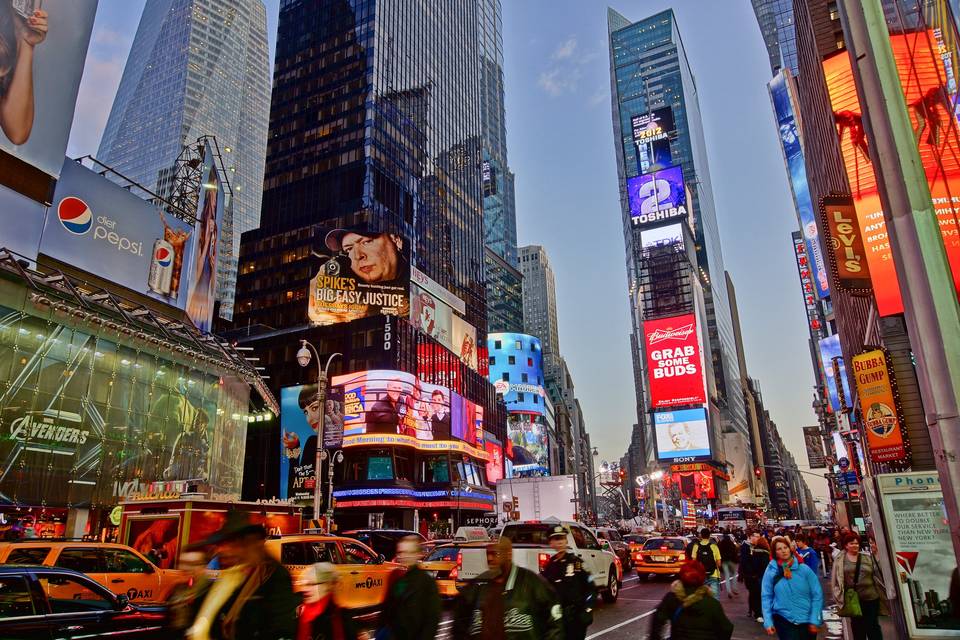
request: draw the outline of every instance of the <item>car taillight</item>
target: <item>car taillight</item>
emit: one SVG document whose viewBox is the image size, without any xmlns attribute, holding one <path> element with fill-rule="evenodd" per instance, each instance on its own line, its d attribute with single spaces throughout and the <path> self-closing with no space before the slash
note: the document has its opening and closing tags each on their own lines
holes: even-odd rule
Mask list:
<svg viewBox="0 0 960 640">
<path fill-rule="evenodd" d="M 540 572 L 543 572 L 545 568 L 549 561 L 550 555 L 545 553 L 539 553 L 538 556 L 538 567 Z"/>
<path fill-rule="evenodd" d="M 463 560 L 462 551 L 458 551 L 457 555 L 455 572 L 456 571 L 458 574 L 461 569 L 462 571 L 462 562 Z"/>
<path fill-rule="evenodd" d="M 642 562 L 644 561 L 644 557 L 642 553 L 638 552 L 636 552 L 635 555 L 636 560 Z"/>
<path fill-rule="evenodd" d="M 459 567 L 455 566 L 456 567 L 452 568 L 448 575 L 449 580 L 450 579 L 457 580 L 459 576 Z"/>
</svg>

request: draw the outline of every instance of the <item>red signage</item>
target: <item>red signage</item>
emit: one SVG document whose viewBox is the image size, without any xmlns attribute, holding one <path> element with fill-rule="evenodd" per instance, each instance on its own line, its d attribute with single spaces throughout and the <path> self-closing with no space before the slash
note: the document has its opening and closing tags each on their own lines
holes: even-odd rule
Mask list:
<svg viewBox="0 0 960 640">
<path fill-rule="evenodd" d="M 490 484 L 494 484 L 499 480 L 504 478 L 504 466 L 502 445 L 485 438 L 484 443 L 484 447 L 489 456 L 486 466 L 486 479 Z"/>
<path fill-rule="evenodd" d="M 648 378 L 652 408 L 667 408 L 687 405 L 702 404 L 706 402 L 702 355 L 695 315 L 691 313 L 669 318 L 644 321 L 645 344 Z"/>
</svg>

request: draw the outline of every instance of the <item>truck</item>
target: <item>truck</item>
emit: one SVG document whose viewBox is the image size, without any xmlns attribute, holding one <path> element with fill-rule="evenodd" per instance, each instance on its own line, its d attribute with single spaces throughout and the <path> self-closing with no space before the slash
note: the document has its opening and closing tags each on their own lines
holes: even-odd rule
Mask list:
<svg viewBox="0 0 960 640">
<path fill-rule="evenodd" d="M 542 520 L 511 522 L 504 525 L 501 536 L 511 540 L 513 547 L 512 560 L 515 565 L 540 573 L 555 552 L 549 545 L 549 536 L 554 527 L 561 524 L 567 532 L 568 551 L 579 557 L 604 601 L 608 603 L 616 603 L 622 583 L 622 566 L 615 553 L 604 546 L 589 528 L 578 522 L 549 518 Z M 485 546 L 471 546 L 460 548 L 457 558 L 458 587 L 488 570 Z"/>
<path fill-rule="evenodd" d="M 504 523 L 513 521 L 540 520 L 551 518 L 563 521 L 574 520 L 577 509 L 575 477 L 571 475 L 503 479 L 497 482 L 497 505 L 501 509 L 500 522 Z"/>
</svg>

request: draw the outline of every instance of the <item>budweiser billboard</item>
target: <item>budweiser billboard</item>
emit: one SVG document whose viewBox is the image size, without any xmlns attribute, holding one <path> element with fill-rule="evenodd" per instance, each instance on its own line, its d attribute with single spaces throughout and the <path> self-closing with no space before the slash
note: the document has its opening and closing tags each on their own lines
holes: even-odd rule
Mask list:
<svg viewBox="0 0 960 640">
<path fill-rule="evenodd" d="M 702 404 L 706 403 L 703 362 L 695 315 L 691 313 L 673 317 L 644 321 L 645 347 L 650 398 L 652 408 L 667 408 L 687 405 Z"/>
</svg>

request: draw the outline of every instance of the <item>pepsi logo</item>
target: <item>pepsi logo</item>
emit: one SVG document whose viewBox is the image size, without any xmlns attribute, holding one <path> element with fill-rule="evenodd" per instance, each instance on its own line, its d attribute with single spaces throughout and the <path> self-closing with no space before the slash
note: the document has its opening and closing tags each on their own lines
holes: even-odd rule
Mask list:
<svg viewBox="0 0 960 640">
<path fill-rule="evenodd" d="M 165 268 L 170 266 L 172 263 L 174 253 L 167 248 L 160 246 L 155 252 L 154 259 L 158 266 Z"/>
<path fill-rule="evenodd" d="M 63 227 L 69 232 L 75 235 L 82 235 L 88 232 L 92 226 L 93 220 L 92 212 L 84 201 L 76 197 L 63 197 L 58 206 L 57 211 L 59 220 Z"/>
</svg>

